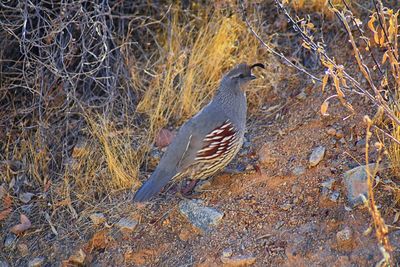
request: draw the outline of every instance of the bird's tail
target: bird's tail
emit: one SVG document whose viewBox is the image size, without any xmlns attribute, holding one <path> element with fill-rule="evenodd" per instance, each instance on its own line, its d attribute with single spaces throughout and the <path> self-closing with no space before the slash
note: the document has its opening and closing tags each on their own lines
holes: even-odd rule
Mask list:
<svg viewBox="0 0 400 267">
<path fill-rule="evenodd" d="M 144 202 L 148 201 L 151 197 L 160 192 L 169 181 L 172 177 L 172 176 L 164 172 L 165 173 L 158 171 L 160 170 L 156 170 L 150 177 L 142 186 L 136 193 L 134 197 L 134 202 Z"/>
</svg>

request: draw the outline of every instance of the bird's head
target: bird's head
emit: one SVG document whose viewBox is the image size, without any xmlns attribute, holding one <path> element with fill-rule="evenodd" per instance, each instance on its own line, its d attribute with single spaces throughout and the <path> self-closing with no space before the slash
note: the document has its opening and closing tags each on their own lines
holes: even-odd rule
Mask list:
<svg viewBox="0 0 400 267">
<path fill-rule="evenodd" d="M 245 85 L 250 81 L 257 78 L 252 73 L 252 69 L 256 67 L 265 68 L 263 64 L 262 63 L 258 63 L 251 65 L 249 65 L 245 63 L 241 63 L 236 66 L 230 71 L 225 75 L 225 80 L 226 80 L 230 83 L 236 84 L 240 86 Z"/>
</svg>

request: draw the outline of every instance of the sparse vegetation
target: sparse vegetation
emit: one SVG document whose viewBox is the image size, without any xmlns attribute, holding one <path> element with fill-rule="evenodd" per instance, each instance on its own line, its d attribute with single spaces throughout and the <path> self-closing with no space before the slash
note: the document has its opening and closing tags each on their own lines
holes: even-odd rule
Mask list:
<svg viewBox="0 0 400 267">
<path fill-rule="evenodd" d="M 400 91 L 398 43 L 398 4 L 384 4 L 378 0 L 369 3 L 346 1 L 304 0 L 276 1 L 265 3 L 218 1 L 207 3 L 179 1 L 170 3 L 142 1 L 86 1 L 82 2 L 52 1 L 27 2 L 9 1 L 0 3 L 0 110 L 0 207 L 1 242 L 6 239 L 10 229 L 24 229 L 16 233 L 21 236 L 33 226 L 37 231 L 24 237 L 25 242 L 33 242 L 53 232 L 59 240 L 80 240 L 87 244 L 84 254 L 107 248 L 113 244 L 107 230 L 96 232 L 87 220 L 88 215 L 100 210 L 112 218 L 132 210 L 129 198 L 152 170 L 149 162 L 157 135 L 162 128 L 174 129 L 195 114 L 210 100 L 224 72 L 239 62 L 265 62 L 268 67 L 257 75 L 263 78 L 255 81 L 248 93 L 249 115 L 252 122 L 272 120 L 258 128 L 260 137 L 272 124 L 279 128 L 274 135 L 282 137 L 303 123 L 286 130 L 281 124 L 292 120 L 284 113 L 299 104 L 298 92 L 322 89 L 322 93 L 309 101 L 320 101 L 321 121 L 332 119 L 332 113 L 348 118 L 375 116 L 367 125 L 364 162 L 389 159 L 390 172 L 382 174 L 392 182 L 381 191 L 374 171 L 369 174 L 370 201 L 369 205 L 383 257 L 381 264 L 391 265 L 395 259 L 388 237 L 390 226 L 382 218 L 400 212 Z M 0 259 L 17 260 L 19 251 L 7 251 Z M 26 203 L 21 200 L 23 192 L 30 192 L 35 196 Z M 380 144 L 379 149 L 368 147 L 373 140 Z M 157 215 L 156 222 L 162 221 L 165 215 Z M 28 202 L 30 213 L 24 214 Z M 294 117 L 295 121 L 309 118 Z M 299 199 L 299 205 L 308 205 Z M 70 253 L 62 258 L 69 259 Z"/>
</svg>

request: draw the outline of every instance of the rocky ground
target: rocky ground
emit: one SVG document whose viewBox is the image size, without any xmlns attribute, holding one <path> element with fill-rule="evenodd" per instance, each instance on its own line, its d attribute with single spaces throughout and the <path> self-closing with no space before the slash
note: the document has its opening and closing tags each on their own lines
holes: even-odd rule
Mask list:
<svg viewBox="0 0 400 267">
<path fill-rule="evenodd" d="M 371 215 L 362 202 L 361 194 L 366 193 L 365 152 L 365 126 L 362 119 L 365 114 L 373 116 L 371 104 L 356 95 L 348 95 L 356 112 L 352 115 L 337 101 L 331 101 L 328 111 L 329 116 L 321 116 L 320 106 L 333 90 L 322 93 L 320 85 L 293 83 L 269 93 L 268 101 L 260 111 L 250 115 L 246 140 L 241 151 L 229 168 L 239 173 L 223 173 L 197 185 L 192 195 L 185 197 L 178 193 L 180 185 L 172 185 L 149 204 L 142 206 L 134 205 L 131 200 L 134 192 L 123 192 L 109 196 L 97 206 L 79 213 L 70 225 L 54 227 L 49 215 L 43 214 L 41 224 L 31 225 L 23 216 L 17 230 L 1 232 L 0 267 L 13 266 L 230 266 L 376 266 L 382 259 Z M 400 262 L 400 225 L 393 200 L 392 178 L 383 165 L 379 173 L 379 182 L 375 188 L 377 201 L 383 217 L 389 228 L 389 237 L 393 250 L 394 262 Z M 33 195 L 20 194 L 19 203 L 23 204 L 14 211 L 32 215 L 37 210 L 29 210 Z M 370 163 L 376 162 L 378 151 L 371 145 L 370 154 Z M 163 151 L 156 150 L 152 154 L 156 162 Z M 342 52 L 341 59 L 348 59 L 351 49 Z M 0 200 L 7 194 L 0 186 Z M 31 230 L 22 235 L 18 234 L 24 227 Z M 3 203 L 3 212 L 9 208 Z M 70 214 L 77 212 L 70 208 Z"/>
<path fill-rule="evenodd" d="M 85 215 L 90 228 L 86 240 L 68 246 L 68 253 L 63 252 L 63 239 L 53 244 L 53 253 L 47 255 L 36 250 L 31 255 L 23 238 L 4 241 L 5 249 L 13 250 L 22 257 L 25 252 L 31 266 L 56 266 L 62 263 L 67 266 L 79 263 L 96 266 L 372 266 L 382 260 L 370 215 L 357 196 L 365 190 L 365 174 L 362 170 L 365 149 L 364 128 L 361 115 L 367 113 L 368 105 L 353 103 L 357 114 L 343 120 L 349 114 L 338 104 L 332 104 L 330 117 L 322 117 L 318 111 L 325 96 L 317 87 L 310 86 L 301 90 L 276 106 L 280 99 L 272 93 L 270 103 L 266 103 L 264 115 L 252 117 L 248 124 L 247 140 L 239 156 L 230 166 L 244 172 L 237 174 L 221 174 L 197 186 L 194 193 L 188 199 L 176 194 L 178 186 L 174 186 L 146 206 L 137 207 L 132 205 L 128 196 L 120 199 L 120 203 L 113 208 Z M 377 188 L 377 195 L 385 220 L 390 226 L 390 240 L 394 249 L 395 261 L 399 261 L 400 230 L 397 222 L 393 223 L 395 214 L 390 208 L 390 199 L 384 189 L 390 180 L 383 170 L 380 174 L 381 183 Z M 19 260 L 16 265 L 25 265 L 27 260 Z M 46 242 L 42 239 L 38 245 L 46 248 Z"/>
</svg>

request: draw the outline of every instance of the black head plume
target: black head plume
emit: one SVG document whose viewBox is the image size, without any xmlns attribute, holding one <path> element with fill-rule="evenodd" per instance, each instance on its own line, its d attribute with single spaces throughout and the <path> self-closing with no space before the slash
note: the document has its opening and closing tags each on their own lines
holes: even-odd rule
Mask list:
<svg viewBox="0 0 400 267">
<path fill-rule="evenodd" d="M 252 65 L 251 64 L 250 69 L 253 69 L 255 67 L 259 67 L 265 69 L 265 68 L 264 64 L 260 63 L 256 63 Z"/>
</svg>

